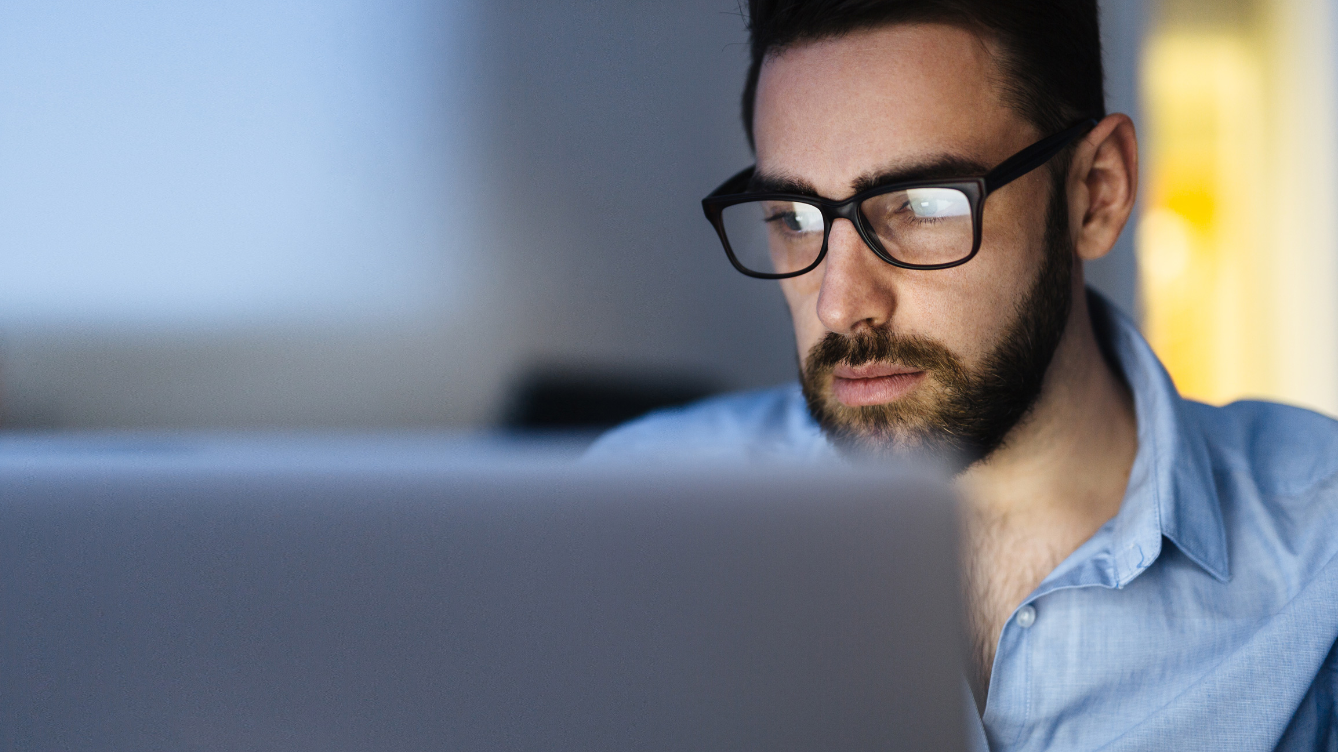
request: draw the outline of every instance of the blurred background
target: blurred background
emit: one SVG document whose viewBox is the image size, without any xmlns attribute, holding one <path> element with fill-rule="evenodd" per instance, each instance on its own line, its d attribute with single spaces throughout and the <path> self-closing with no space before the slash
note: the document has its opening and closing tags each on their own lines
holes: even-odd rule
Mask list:
<svg viewBox="0 0 1338 752">
<path fill-rule="evenodd" d="M 604 426 L 656 405 L 791 380 L 796 366 L 788 320 L 777 288 L 734 273 L 700 212 L 698 199 L 751 160 L 737 119 L 747 37 L 735 0 L 622 3 L 515 0 L 0 0 L 0 426 L 18 429 L 167 428 L 340 429 Z M 1187 394 L 1216 403 L 1254 395 L 1338 412 L 1338 198 L 1336 0 L 1105 0 L 1103 12 L 1110 108 L 1131 113 L 1141 128 L 1144 165 L 1141 217 L 1111 256 L 1088 269 L 1093 283 L 1137 318 Z"/>
</svg>

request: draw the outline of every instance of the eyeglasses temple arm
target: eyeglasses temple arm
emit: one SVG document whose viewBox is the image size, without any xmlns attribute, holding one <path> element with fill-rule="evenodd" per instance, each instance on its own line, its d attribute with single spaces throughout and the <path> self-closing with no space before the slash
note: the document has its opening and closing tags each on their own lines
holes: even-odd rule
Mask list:
<svg viewBox="0 0 1338 752">
<path fill-rule="evenodd" d="M 1044 164 L 1071 143 L 1095 128 L 1098 123 L 1095 119 L 1088 119 L 1078 123 L 1035 144 L 1005 161 L 985 176 L 986 194 L 991 193 Z"/>
</svg>

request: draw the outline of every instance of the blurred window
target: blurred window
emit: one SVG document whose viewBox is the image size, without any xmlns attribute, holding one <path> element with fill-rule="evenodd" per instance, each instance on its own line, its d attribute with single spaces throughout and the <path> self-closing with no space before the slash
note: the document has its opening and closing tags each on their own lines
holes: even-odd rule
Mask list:
<svg viewBox="0 0 1338 752">
<path fill-rule="evenodd" d="M 1146 46 L 1143 68 L 1146 134 L 1143 215 L 1137 231 L 1145 331 L 1185 396 L 1216 403 L 1248 397 L 1275 399 L 1338 413 L 1338 226 L 1333 207 L 1338 204 L 1338 131 L 1333 5 L 1329 0 L 1164 0 Z"/>
</svg>

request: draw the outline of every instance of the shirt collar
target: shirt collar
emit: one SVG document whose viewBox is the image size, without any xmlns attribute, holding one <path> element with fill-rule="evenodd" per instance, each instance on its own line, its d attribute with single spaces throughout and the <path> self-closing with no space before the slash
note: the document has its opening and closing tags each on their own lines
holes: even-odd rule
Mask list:
<svg viewBox="0 0 1338 752">
<path fill-rule="evenodd" d="M 1105 526 L 1109 531 L 1110 586 L 1124 587 L 1159 557 L 1164 536 L 1193 562 L 1222 582 L 1230 578 L 1224 525 L 1205 436 L 1163 366 L 1132 322 L 1095 291 L 1089 291 L 1088 302 L 1096 332 L 1130 387 L 1134 399 L 1139 445 L 1120 512 Z"/>
</svg>

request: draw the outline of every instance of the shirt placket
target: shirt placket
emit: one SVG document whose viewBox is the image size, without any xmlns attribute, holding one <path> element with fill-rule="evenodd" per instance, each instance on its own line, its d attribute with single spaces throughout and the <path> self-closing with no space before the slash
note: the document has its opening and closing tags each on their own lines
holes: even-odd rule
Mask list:
<svg viewBox="0 0 1338 752">
<path fill-rule="evenodd" d="M 1033 600 L 1029 600 L 1015 610 L 1003 628 L 997 647 L 983 720 L 991 747 L 995 751 L 1015 748 L 1021 743 L 1029 723 L 1032 680 L 1031 654 L 1034 628 L 1039 612 Z"/>
</svg>

